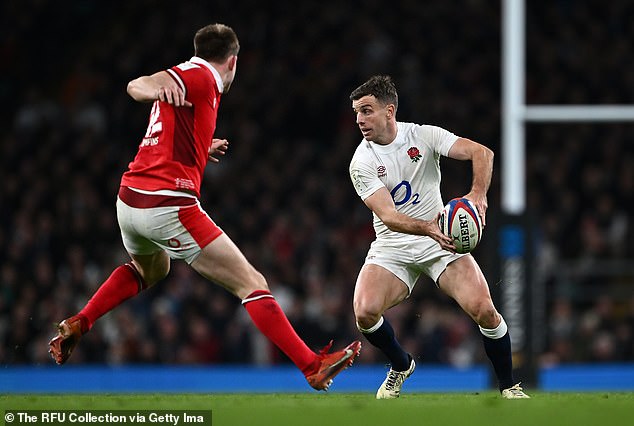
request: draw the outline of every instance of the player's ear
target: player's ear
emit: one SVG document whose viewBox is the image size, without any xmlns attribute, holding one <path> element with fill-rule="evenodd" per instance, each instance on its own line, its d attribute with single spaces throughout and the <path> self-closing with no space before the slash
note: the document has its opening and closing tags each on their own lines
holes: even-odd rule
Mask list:
<svg viewBox="0 0 634 426">
<path fill-rule="evenodd" d="M 237 55 L 233 55 L 229 58 L 228 65 L 229 70 L 233 70 L 236 67 L 237 63 Z"/>
<path fill-rule="evenodd" d="M 387 118 L 391 118 L 394 116 L 395 108 L 393 104 L 389 104 L 387 107 L 387 113 L 386 111 Z"/>
</svg>

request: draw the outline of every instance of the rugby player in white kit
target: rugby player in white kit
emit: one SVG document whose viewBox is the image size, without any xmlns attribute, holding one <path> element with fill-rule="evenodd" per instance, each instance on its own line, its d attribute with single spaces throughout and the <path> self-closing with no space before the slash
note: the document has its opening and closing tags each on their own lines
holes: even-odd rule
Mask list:
<svg viewBox="0 0 634 426">
<path fill-rule="evenodd" d="M 419 276 L 425 273 L 477 323 L 482 334 L 485 350 L 495 370 L 501 394 L 506 399 L 529 398 L 513 379 L 511 345 L 507 325 L 493 304 L 486 279 L 473 257 L 456 253 L 452 240 L 441 232 L 437 221 L 443 206 L 440 190 L 441 174 L 439 160 L 441 156 L 471 161 L 473 174 L 471 191 L 465 195 L 476 206 L 484 226 L 487 206 L 487 193 L 492 176 L 493 152 L 482 145 L 435 126 L 398 122 L 396 118 L 399 97 L 390 76 L 374 76 L 353 91 L 350 98 L 363 139 L 354 153 L 349 169 L 351 179 L 357 193 L 372 212 L 376 237 L 369 250 L 356 282 L 353 305 L 357 327 L 369 342 L 381 350 L 390 361 L 391 368 L 376 394 L 377 399 L 399 398 L 403 383 L 415 370 L 415 358 L 401 347 L 390 324 L 383 316 L 384 312 L 409 297 Z"/>
</svg>

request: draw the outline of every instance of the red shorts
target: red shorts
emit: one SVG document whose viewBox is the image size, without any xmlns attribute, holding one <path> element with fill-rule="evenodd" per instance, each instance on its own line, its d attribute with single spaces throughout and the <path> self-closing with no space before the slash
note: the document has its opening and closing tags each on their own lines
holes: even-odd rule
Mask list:
<svg viewBox="0 0 634 426">
<path fill-rule="evenodd" d="M 166 251 L 171 258 L 184 260 L 188 263 L 192 263 L 197 257 L 205 246 L 222 234 L 222 231 L 205 212 L 196 198 L 147 194 L 143 194 L 121 186 L 117 202 L 117 216 L 124 246 L 129 253 L 137 255 L 150 255 L 162 250 Z"/>
</svg>

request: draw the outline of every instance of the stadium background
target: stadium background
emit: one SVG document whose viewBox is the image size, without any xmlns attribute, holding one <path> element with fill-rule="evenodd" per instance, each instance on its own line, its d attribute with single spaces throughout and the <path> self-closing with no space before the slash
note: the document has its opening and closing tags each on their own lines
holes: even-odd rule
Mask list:
<svg viewBox="0 0 634 426">
<path fill-rule="evenodd" d="M 2 128 L 0 166 L 0 364 L 10 367 L 52 365 L 46 349 L 55 322 L 77 311 L 114 267 L 127 259 L 117 232 L 114 203 L 120 176 L 133 155 L 146 126 L 150 106 L 134 103 L 124 91 L 128 80 L 175 64 L 192 56 L 192 34 L 197 28 L 216 20 L 233 26 L 242 42 L 237 78 L 230 94 L 223 98 L 216 136 L 230 139 L 231 149 L 220 165 L 208 166 L 201 203 L 263 274 L 300 335 L 315 349 L 333 338 L 337 345 L 358 337 L 351 310 L 352 289 L 373 233 L 369 212 L 353 191 L 347 174 L 348 162 L 360 138 L 348 100 L 348 93 L 372 73 L 390 73 L 400 92 L 399 120 L 437 124 L 500 151 L 500 3 L 481 0 L 452 2 L 378 1 L 263 3 L 252 0 L 183 3 L 140 1 L 112 4 L 85 0 L 64 4 L 33 0 L 3 2 L 0 8 L 0 85 Z M 542 348 L 535 361 L 540 367 L 573 363 L 634 363 L 634 226 L 631 213 L 634 193 L 633 123 L 578 124 L 531 124 L 527 126 L 527 168 L 528 212 L 534 257 L 532 280 L 547 289 Z M 194 274 L 181 262 L 174 262 L 167 280 L 103 318 L 83 340 L 69 364 L 280 365 L 288 362 L 255 331 L 237 299 Z M 549 104 L 632 104 L 634 58 L 628 53 L 634 30 L 627 17 L 634 13 L 632 2 L 527 1 L 527 102 Z M 476 326 L 428 280 L 421 280 L 410 300 L 388 313 L 405 346 L 424 365 L 468 366 L 486 363 Z M 500 284 L 496 237 L 500 185 L 499 156 L 489 197 L 488 233 L 476 254 L 494 292 Z M 443 159 L 443 198 L 467 193 L 471 175 L 467 165 Z M 358 364 L 384 364 L 384 359 L 366 343 Z"/>
</svg>

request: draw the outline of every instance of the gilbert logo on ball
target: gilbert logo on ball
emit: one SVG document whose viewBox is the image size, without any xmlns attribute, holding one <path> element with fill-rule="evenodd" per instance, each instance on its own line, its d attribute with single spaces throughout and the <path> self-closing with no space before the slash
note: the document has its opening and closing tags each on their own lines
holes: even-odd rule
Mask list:
<svg viewBox="0 0 634 426">
<path fill-rule="evenodd" d="M 442 212 L 439 223 L 442 232 L 453 239 L 456 250 L 456 252 L 462 254 L 471 252 L 477 246 L 481 239 L 482 233 L 482 226 L 480 218 L 476 208 L 467 198 L 454 198 L 447 203 Z"/>
</svg>

